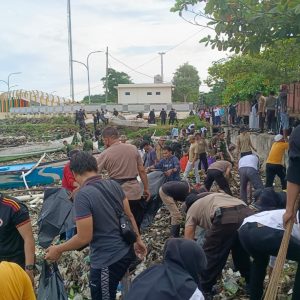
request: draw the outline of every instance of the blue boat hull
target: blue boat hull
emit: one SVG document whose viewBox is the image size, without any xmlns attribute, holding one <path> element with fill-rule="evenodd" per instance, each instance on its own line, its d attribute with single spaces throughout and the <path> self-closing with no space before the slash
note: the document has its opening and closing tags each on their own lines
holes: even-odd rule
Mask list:
<svg viewBox="0 0 300 300">
<path fill-rule="evenodd" d="M 63 169 L 68 160 L 63 161 L 53 162 L 44 164 L 39 166 L 35 169 L 28 175 L 26 177 L 26 181 L 29 187 L 41 185 L 47 185 L 52 184 L 61 180 L 63 175 Z M 25 186 L 24 182 L 22 178 L 22 171 L 11 171 L 5 172 L 5 170 L 1 171 L 1 166 L 0 169 L 0 190 L 18 188 L 24 188 Z"/>
</svg>

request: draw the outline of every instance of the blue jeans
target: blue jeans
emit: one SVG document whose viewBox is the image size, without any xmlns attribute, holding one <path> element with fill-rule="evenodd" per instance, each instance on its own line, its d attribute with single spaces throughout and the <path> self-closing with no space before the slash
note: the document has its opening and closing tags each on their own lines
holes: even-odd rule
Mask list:
<svg viewBox="0 0 300 300">
<path fill-rule="evenodd" d="M 129 266 L 134 260 L 136 257 L 132 246 L 129 251 L 123 258 L 111 265 L 107 267 L 99 269 L 95 269 L 91 268 L 90 271 L 90 287 L 92 300 L 116 300 L 116 293 L 118 285 L 121 280 L 125 274 Z"/>
</svg>

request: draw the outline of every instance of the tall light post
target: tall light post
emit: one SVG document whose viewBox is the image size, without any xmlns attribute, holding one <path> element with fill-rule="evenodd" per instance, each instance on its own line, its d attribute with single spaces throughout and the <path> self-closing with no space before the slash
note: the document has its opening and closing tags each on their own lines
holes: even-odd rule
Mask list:
<svg viewBox="0 0 300 300">
<path fill-rule="evenodd" d="M 69 62 L 69 66 L 70 84 L 70 93 L 72 101 L 74 102 L 74 88 L 73 69 L 73 60 L 72 41 L 72 33 L 71 14 L 71 7 L 70 0 L 67 0 L 67 6 L 68 24 L 68 36 Z"/>
<path fill-rule="evenodd" d="M 161 57 L 161 78 L 162 84 L 164 82 L 164 78 L 162 77 L 164 77 L 163 66 L 163 55 L 167 54 L 164 52 L 160 52 L 158 53 Z"/>
<path fill-rule="evenodd" d="M 81 62 L 76 60 L 72 60 L 72 61 L 80 64 L 84 66 L 85 66 L 85 67 L 87 71 L 88 86 L 88 90 L 89 104 L 91 104 L 90 91 L 90 80 L 89 63 L 89 59 L 91 55 L 95 53 L 99 53 L 104 52 L 99 50 L 97 51 L 93 51 L 88 54 L 86 61 L 86 63 Z"/>
</svg>

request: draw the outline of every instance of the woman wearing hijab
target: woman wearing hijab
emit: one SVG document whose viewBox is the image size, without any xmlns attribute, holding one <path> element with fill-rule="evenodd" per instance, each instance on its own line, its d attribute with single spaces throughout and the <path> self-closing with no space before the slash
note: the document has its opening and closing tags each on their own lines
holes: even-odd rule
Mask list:
<svg viewBox="0 0 300 300">
<path fill-rule="evenodd" d="M 125 300 L 159 300 L 204 300 L 204 296 L 198 288 L 199 282 L 199 275 L 206 265 L 206 257 L 201 247 L 195 242 L 191 240 L 179 239 L 170 239 L 166 242 L 163 263 L 152 267 L 144 271 L 134 280 Z"/>
</svg>

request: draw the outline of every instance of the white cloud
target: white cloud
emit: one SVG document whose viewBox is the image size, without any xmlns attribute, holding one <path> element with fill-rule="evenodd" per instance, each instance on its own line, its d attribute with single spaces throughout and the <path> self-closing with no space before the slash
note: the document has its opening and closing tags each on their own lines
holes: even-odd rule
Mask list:
<svg viewBox="0 0 300 300">
<path fill-rule="evenodd" d="M 202 28 L 193 26 L 182 20 L 177 14 L 171 13 L 170 9 L 175 1 L 171 0 L 145 0 L 141 1 L 131 0 L 124 1 L 120 0 L 72 0 L 73 55 L 75 59 L 85 62 L 87 54 L 91 51 L 104 50 L 108 45 L 111 55 L 133 68 L 145 64 L 137 70 L 151 76 L 160 73 L 160 59 L 157 52 L 162 51 L 167 52 L 164 58 L 164 68 L 165 80 L 171 80 L 174 72 L 178 66 L 188 61 L 198 69 L 201 79 L 205 79 L 208 68 L 212 61 L 225 57 L 225 53 L 212 50 L 197 42 L 209 32 L 206 30 L 196 33 Z M 0 79 L 5 79 L 8 73 L 22 70 L 22 74 L 12 78 L 22 89 L 37 89 L 49 92 L 56 90 L 59 95 L 68 97 L 69 91 L 67 17 L 67 0 L 40 1 L 36 0 L 11 0 L 1 4 L 2 12 L 0 23 L 1 27 Z M 102 92 L 100 79 L 105 75 L 105 55 L 101 52 L 90 57 L 91 83 L 92 93 Z M 87 84 L 86 71 L 82 65 L 74 64 L 75 93 L 78 99 L 87 94 Z M 109 62 L 111 67 L 128 73 L 135 82 L 152 82 L 153 79 L 131 71 L 123 65 L 110 58 Z M 143 64 L 150 59 L 151 63 Z"/>
</svg>

